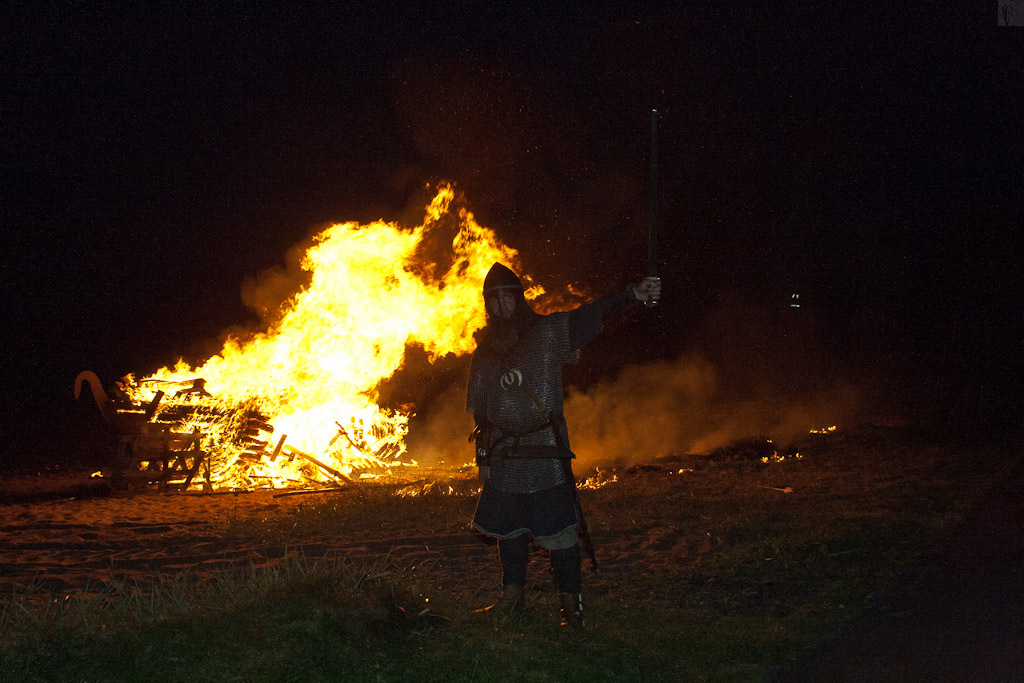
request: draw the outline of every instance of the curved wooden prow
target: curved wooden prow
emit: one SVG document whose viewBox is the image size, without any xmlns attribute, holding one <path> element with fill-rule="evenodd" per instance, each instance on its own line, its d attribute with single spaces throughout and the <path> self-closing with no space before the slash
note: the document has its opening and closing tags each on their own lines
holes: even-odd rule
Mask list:
<svg viewBox="0 0 1024 683">
<path fill-rule="evenodd" d="M 88 384 L 91 390 L 94 399 L 99 409 L 101 414 L 108 423 L 113 424 L 117 423 L 116 412 L 111 405 L 108 397 L 96 373 L 92 371 L 82 371 L 76 377 L 74 383 L 74 396 L 76 400 L 79 398 L 83 384 Z"/>
</svg>

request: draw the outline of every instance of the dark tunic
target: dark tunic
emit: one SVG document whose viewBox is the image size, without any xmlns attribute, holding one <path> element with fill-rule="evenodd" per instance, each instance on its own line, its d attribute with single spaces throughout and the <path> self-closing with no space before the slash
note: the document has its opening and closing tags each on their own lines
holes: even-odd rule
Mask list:
<svg viewBox="0 0 1024 683">
<path fill-rule="evenodd" d="M 624 307 L 636 299 L 630 290 L 621 294 L 597 300 L 571 311 L 542 316 L 511 352 L 501 356 L 484 342 L 474 353 L 471 364 L 466 410 L 490 425 L 486 446 L 490 476 L 484 485 L 473 522 L 474 526 L 487 535 L 500 538 L 509 538 L 528 532 L 538 539 L 557 535 L 575 527 L 578 522 L 572 496 L 573 484 L 569 460 L 572 456 L 566 423 L 562 414 L 563 402 L 562 365 L 578 360 L 580 349 L 599 334 L 604 316 L 610 309 Z"/>
</svg>

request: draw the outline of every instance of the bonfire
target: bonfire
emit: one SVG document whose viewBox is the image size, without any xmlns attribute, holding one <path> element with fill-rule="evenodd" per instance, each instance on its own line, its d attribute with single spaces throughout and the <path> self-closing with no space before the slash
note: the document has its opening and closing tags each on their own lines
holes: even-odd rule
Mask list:
<svg viewBox="0 0 1024 683">
<path fill-rule="evenodd" d="M 118 482 L 156 482 L 160 487 L 222 489 L 288 488 L 380 478 L 417 464 L 408 454 L 405 441 L 414 406 L 385 407 L 380 402 L 377 388 L 403 366 L 408 347 L 420 346 L 430 359 L 473 351 L 473 333 L 485 324 L 482 308 L 464 304 L 478 298 L 486 272 L 495 261 L 517 265 L 517 251 L 501 243 L 493 231 L 478 224 L 469 210 L 457 206 L 454 188 L 443 184 L 427 206 L 422 224 L 411 228 L 388 222 L 334 224 L 317 234 L 300 262 L 309 281 L 273 311 L 266 329 L 244 338 L 230 336 L 219 353 L 194 366 L 181 360 L 146 377 L 124 376 L 105 392 L 97 375 L 84 371 L 75 381 L 75 395 L 88 383 L 105 417 L 119 433 L 119 446 L 110 471 L 103 473 Z M 531 284 L 527 295 L 534 298 L 544 290 Z"/>
</svg>

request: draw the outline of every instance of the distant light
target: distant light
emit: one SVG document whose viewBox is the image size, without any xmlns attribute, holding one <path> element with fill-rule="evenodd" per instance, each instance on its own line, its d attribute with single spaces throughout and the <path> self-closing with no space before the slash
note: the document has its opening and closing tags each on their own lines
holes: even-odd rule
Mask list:
<svg viewBox="0 0 1024 683">
<path fill-rule="evenodd" d="M 799 302 L 800 296 L 797 292 L 791 295 L 791 299 L 790 308 L 800 308 L 800 304 Z"/>
</svg>

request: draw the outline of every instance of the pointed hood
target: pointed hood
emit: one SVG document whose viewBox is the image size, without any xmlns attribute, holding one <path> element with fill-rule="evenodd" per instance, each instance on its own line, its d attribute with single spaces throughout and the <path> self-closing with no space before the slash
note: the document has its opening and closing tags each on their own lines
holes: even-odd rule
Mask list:
<svg viewBox="0 0 1024 683">
<path fill-rule="evenodd" d="M 485 298 L 488 294 L 495 293 L 499 290 L 509 289 L 513 290 L 524 291 L 522 284 L 518 276 L 510 269 L 499 263 L 494 263 L 488 272 L 484 282 L 483 291 Z"/>
</svg>

